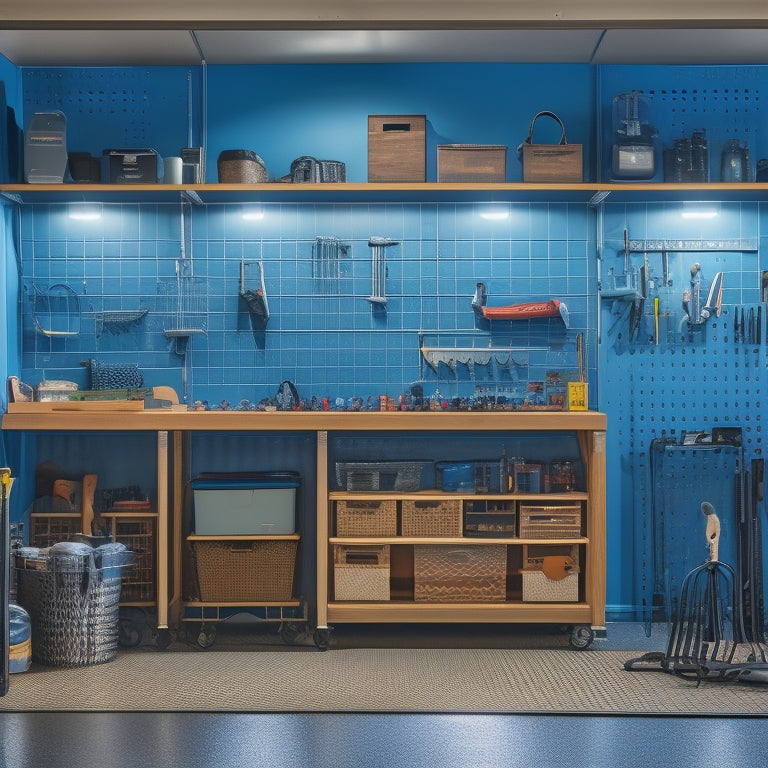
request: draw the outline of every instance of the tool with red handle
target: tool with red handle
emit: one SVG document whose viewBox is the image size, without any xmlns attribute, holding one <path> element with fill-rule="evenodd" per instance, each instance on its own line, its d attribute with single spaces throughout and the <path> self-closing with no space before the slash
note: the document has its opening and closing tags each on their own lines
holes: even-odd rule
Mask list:
<svg viewBox="0 0 768 768">
<path fill-rule="evenodd" d="M 489 307 L 485 305 L 486 299 L 486 291 L 484 283 L 478 283 L 472 305 L 475 312 L 490 320 L 522 320 L 552 317 L 560 317 L 567 328 L 569 327 L 569 316 L 567 307 L 564 302 L 554 299 L 544 301 L 523 303 L 498 307 Z"/>
</svg>

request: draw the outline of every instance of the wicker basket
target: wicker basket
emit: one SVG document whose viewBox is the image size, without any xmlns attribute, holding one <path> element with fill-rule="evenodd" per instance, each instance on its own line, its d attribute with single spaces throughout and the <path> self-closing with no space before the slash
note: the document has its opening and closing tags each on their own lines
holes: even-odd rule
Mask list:
<svg viewBox="0 0 768 768">
<path fill-rule="evenodd" d="M 524 505 L 520 504 L 520 511 L 519 533 L 521 538 L 540 539 L 556 539 L 579 538 L 581 534 L 581 525 L 582 513 L 580 505 Z"/>
<path fill-rule="evenodd" d="M 388 601 L 390 597 L 390 545 L 363 546 L 351 545 L 334 545 L 334 592 L 336 600 L 373 601 Z"/>
<path fill-rule="evenodd" d="M 119 568 L 115 578 L 104 578 L 104 572 L 94 566 L 92 558 L 72 557 L 65 562 L 63 558 L 57 558 L 59 565 L 51 570 L 17 570 L 18 601 L 30 615 L 32 634 L 32 660 L 39 664 L 61 667 L 76 667 L 96 665 L 111 661 L 117 656 L 119 631 L 118 618 L 121 583 Z"/>
<path fill-rule="evenodd" d="M 578 602 L 579 575 L 577 571 L 570 572 L 565 578 L 556 580 L 550 579 L 541 570 L 522 570 L 522 601 L 527 602 Z"/>
<path fill-rule="evenodd" d="M 219 183 L 238 183 L 251 184 L 267 182 L 269 178 L 262 158 L 252 151 L 239 149 L 241 150 L 225 150 L 218 155 L 217 166 Z"/>
<path fill-rule="evenodd" d="M 298 537 L 289 539 L 205 540 L 193 541 L 201 599 L 205 602 L 281 601 L 291 599 L 292 595 Z"/>
<path fill-rule="evenodd" d="M 493 544 L 461 547 L 446 545 L 414 545 L 414 599 L 418 602 L 503 602 L 506 598 L 506 546 Z"/>
<path fill-rule="evenodd" d="M 336 502 L 336 534 L 341 537 L 345 536 L 376 537 L 396 536 L 397 532 L 397 505 L 394 499 L 388 500 L 348 500 Z"/>
<path fill-rule="evenodd" d="M 426 536 L 443 537 L 460 537 L 462 533 L 462 502 L 458 500 L 424 501 L 406 499 L 402 500 L 402 535 L 414 537 Z"/>
</svg>

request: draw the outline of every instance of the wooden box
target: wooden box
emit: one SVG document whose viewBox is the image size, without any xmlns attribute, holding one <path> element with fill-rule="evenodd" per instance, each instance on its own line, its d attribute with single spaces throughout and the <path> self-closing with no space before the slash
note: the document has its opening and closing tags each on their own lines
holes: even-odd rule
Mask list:
<svg viewBox="0 0 768 768">
<path fill-rule="evenodd" d="M 361 546 L 355 545 L 334 545 L 334 594 L 336 600 L 373 601 L 386 601 L 390 599 L 390 545 Z"/>
<path fill-rule="evenodd" d="M 522 146 L 523 181 L 541 183 L 581 183 L 583 179 L 582 144 L 526 144 Z"/>
<path fill-rule="evenodd" d="M 426 115 L 368 115 L 368 182 L 424 182 L 426 178 Z"/>
<path fill-rule="evenodd" d="M 496 544 L 463 546 L 451 545 L 426 545 L 414 545 L 414 598 L 416 602 L 503 602 L 506 598 L 506 544 Z"/>
<path fill-rule="evenodd" d="M 437 146 L 437 182 L 504 182 L 506 177 L 506 164 L 507 146 L 501 145 L 448 144 Z"/>
</svg>

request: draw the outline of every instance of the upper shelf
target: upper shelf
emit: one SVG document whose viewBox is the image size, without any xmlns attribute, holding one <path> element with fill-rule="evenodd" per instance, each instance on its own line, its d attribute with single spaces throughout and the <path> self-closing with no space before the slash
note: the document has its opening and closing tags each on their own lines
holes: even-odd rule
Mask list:
<svg viewBox="0 0 768 768">
<path fill-rule="evenodd" d="M 678 184 L 629 182 L 625 183 L 581 183 L 577 184 L 527 183 L 349 183 L 314 183 L 210 184 L 188 185 L 138 184 L 121 185 L 105 184 L 0 184 L 0 196 L 18 203 L 60 203 L 83 202 L 129 203 L 154 202 L 169 203 L 186 200 L 197 204 L 263 202 L 339 202 L 363 199 L 382 202 L 433 201 L 544 201 L 583 202 L 595 205 L 606 199 L 619 202 L 628 202 L 643 199 L 679 201 L 688 200 L 768 200 L 768 183 L 734 183 Z"/>
</svg>

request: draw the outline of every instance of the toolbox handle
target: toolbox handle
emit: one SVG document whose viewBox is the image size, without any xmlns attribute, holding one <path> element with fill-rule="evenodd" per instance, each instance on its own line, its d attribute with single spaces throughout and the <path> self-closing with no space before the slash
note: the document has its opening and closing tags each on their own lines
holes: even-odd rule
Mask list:
<svg viewBox="0 0 768 768">
<path fill-rule="evenodd" d="M 382 130 L 385 132 L 409 132 L 411 129 L 411 123 L 384 123 L 382 126 Z"/>
</svg>

